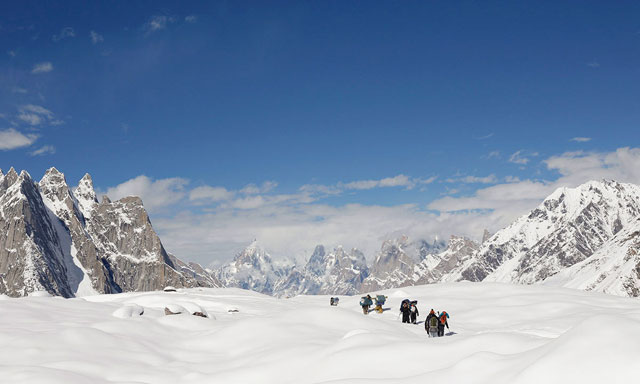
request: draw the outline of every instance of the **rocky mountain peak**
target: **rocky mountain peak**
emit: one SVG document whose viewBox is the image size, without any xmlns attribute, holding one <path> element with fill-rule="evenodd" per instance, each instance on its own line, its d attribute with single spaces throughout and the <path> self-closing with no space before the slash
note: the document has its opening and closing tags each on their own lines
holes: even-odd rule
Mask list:
<svg viewBox="0 0 640 384">
<path fill-rule="evenodd" d="M 4 180 L 7 186 L 8 187 L 12 185 L 17 181 L 18 177 L 19 177 L 17 172 L 15 171 L 14 167 L 11 167 L 7 173 L 4 178 Z"/>
<path fill-rule="evenodd" d="M 68 209 L 71 209 L 71 203 L 68 202 L 71 198 L 69 190 L 64 174 L 60 172 L 55 168 L 51 167 L 46 172 L 38 184 L 41 193 L 51 201 L 55 203 L 60 202 L 68 203 Z"/>
<path fill-rule="evenodd" d="M 77 200 L 79 209 L 80 209 L 85 217 L 90 217 L 93 210 L 94 210 L 98 203 L 97 197 L 94 188 L 92 178 L 87 172 L 80 181 L 78 185 L 74 191 L 74 195 Z"/>
<path fill-rule="evenodd" d="M 481 244 L 485 242 L 491 238 L 492 234 L 486 229 L 485 228 L 483 234 Z"/>
</svg>

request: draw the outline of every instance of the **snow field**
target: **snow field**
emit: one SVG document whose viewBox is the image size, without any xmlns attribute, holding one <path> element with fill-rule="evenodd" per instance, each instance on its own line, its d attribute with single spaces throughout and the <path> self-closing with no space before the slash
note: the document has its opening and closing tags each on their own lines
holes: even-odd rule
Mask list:
<svg viewBox="0 0 640 384">
<path fill-rule="evenodd" d="M 287 299 L 279 299 L 240 289 L 186 289 L 175 292 L 158 292 L 99 295 L 76 299 L 51 297 L 3 298 L 0 302 L 0 374 L 6 383 L 396 383 L 422 383 L 439 379 L 454 383 L 558 383 L 635 382 L 640 375 L 640 304 L 637 300 L 561 288 L 483 283 L 456 283 L 409 287 L 369 293 L 389 295 L 383 314 L 363 315 L 356 297 L 341 296 L 339 307 L 330 307 L 329 296 L 303 296 Z M 402 324 L 397 314 L 403 298 L 417 299 L 420 313 L 419 321 L 423 321 L 431 308 L 450 312 L 450 336 L 428 339 L 423 323 L 415 325 Z M 169 305 L 202 310 L 211 318 L 202 318 L 185 314 L 164 316 L 164 307 Z"/>
</svg>

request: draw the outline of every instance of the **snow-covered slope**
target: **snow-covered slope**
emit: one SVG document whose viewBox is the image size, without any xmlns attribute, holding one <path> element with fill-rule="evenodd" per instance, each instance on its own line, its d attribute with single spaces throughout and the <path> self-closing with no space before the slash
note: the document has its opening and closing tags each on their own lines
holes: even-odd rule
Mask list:
<svg viewBox="0 0 640 384">
<path fill-rule="evenodd" d="M 556 274 L 588 259 L 593 255 L 600 260 L 598 269 L 577 267 L 566 273 L 575 276 L 580 273 L 579 281 L 604 280 L 608 275 L 617 273 L 614 264 L 603 264 L 602 258 L 608 258 L 614 249 L 624 253 L 638 251 L 632 235 L 640 216 L 640 186 L 604 180 L 588 182 L 576 188 L 560 188 L 547 198 L 541 205 L 506 228 L 498 232 L 482 244 L 481 250 L 460 267 L 443 279 L 448 280 L 495 281 L 532 284 L 544 281 Z M 617 292 L 627 294 L 638 290 L 626 289 Z M 590 289 L 601 289 L 603 285 L 595 284 Z M 562 280 L 558 276 L 556 284 Z"/>
<path fill-rule="evenodd" d="M 542 282 L 542 284 L 587 290 L 588 291 L 598 291 L 623 296 L 640 297 L 640 219 L 634 225 L 630 225 L 619 231 L 612 239 L 607 241 L 600 249 L 587 259 L 561 271 Z"/>
<path fill-rule="evenodd" d="M 421 383 L 430 382 L 495 384 L 584 383 L 635 383 L 640 375 L 640 304 L 637 300 L 589 292 L 548 287 L 484 283 L 456 283 L 409 287 L 379 292 L 388 296 L 389 312 L 362 315 L 357 297 L 342 297 L 338 307 L 330 307 L 328 296 L 302 296 L 285 300 L 237 289 L 181 289 L 173 293 L 155 292 L 102 295 L 66 300 L 50 297 L 0 298 L 0 355 L 3 382 L 27 384 L 38 383 L 61 384 L 92 383 L 98 384 L 151 383 L 265 383 L 291 384 L 322 383 Z M 402 324 L 397 319 L 397 306 L 406 297 L 418 300 L 421 322 L 430 308 L 450 312 L 448 336 L 428 339 L 423 325 Z M 166 306 L 203 309 L 212 317 L 203 319 L 189 314 L 164 316 Z"/>
</svg>

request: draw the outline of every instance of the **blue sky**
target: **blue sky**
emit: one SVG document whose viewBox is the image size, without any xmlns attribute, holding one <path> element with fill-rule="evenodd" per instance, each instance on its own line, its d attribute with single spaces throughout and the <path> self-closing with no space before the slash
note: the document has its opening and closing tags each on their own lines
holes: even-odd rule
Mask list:
<svg viewBox="0 0 640 384">
<path fill-rule="evenodd" d="M 381 239 L 407 232 L 416 237 L 447 236 L 454 232 L 477 238 L 485 226 L 495 231 L 540 202 L 551 190 L 604 176 L 637 183 L 640 101 L 640 3 L 620 1 L 613 7 L 604 2 L 263 2 L 67 2 L 57 5 L 26 1 L 4 5 L 0 25 L 0 168 L 26 169 L 38 180 L 50 165 L 63 171 L 71 185 L 89 171 L 99 191 L 118 197 L 129 193 L 141 194 L 168 249 L 179 256 L 205 263 L 227 259 L 256 236 L 274 254 L 301 257 L 317 243 L 361 247 L 372 257 Z"/>
</svg>

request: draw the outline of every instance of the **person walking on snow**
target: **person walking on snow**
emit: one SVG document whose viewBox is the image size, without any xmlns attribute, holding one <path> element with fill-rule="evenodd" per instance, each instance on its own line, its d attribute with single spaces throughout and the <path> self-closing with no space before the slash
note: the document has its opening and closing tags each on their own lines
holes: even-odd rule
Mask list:
<svg viewBox="0 0 640 384">
<path fill-rule="evenodd" d="M 410 323 L 410 314 L 411 312 L 409 304 L 407 301 L 404 301 L 401 306 L 400 310 L 402 314 L 402 323 Z"/>
<path fill-rule="evenodd" d="M 438 325 L 439 321 L 438 317 L 433 309 L 431 309 L 425 321 L 425 331 L 427 331 L 429 335 L 429 337 L 434 337 L 438 336 Z"/>
<path fill-rule="evenodd" d="M 419 314 L 417 306 L 417 301 L 412 301 L 410 304 L 410 317 L 411 321 L 410 321 L 412 324 L 416 324 L 417 316 L 418 318 Z"/>
<path fill-rule="evenodd" d="M 366 316 L 369 312 L 369 308 L 373 303 L 372 299 L 370 295 L 365 296 L 367 297 L 362 297 L 360 301 L 360 305 L 362 306 L 363 312 Z"/>
<path fill-rule="evenodd" d="M 444 330 L 445 326 L 449 329 L 448 323 L 447 319 L 449 318 L 448 312 L 444 311 L 440 314 L 439 318 L 438 327 L 438 335 L 439 337 L 444 336 Z"/>
</svg>

